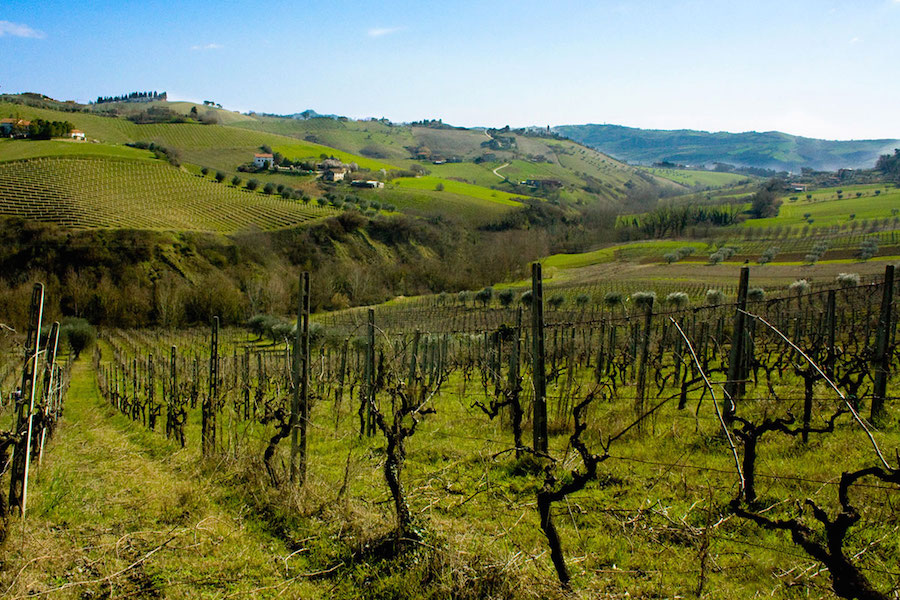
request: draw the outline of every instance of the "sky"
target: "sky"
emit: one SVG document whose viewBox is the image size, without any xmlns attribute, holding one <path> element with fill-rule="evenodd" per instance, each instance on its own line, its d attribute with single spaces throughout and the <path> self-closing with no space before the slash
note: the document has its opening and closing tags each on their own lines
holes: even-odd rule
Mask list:
<svg viewBox="0 0 900 600">
<path fill-rule="evenodd" d="M 0 0 L 0 93 L 39 92 L 58 99 L 83 101 L 140 90 L 168 91 L 170 99 L 213 100 L 232 110 L 289 114 L 309 109 L 356 118 L 383 117 L 399 122 L 435 118 L 459 126 L 511 126 L 607 123 L 646 128 L 721 131 L 778 131 L 826 139 L 900 138 L 900 85 L 896 58 L 900 53 L 900 0 L 668 0 L 604 0 L 576 2 L 563 0 L 278 2 L 117 0 Z"/>
</svg>

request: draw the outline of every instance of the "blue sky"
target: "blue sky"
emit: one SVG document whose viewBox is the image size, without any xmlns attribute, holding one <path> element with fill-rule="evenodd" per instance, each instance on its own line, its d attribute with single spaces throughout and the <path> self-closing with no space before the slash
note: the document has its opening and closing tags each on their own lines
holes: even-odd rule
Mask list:
<svg viewBox="0 0 900 600">
<path fill-rule="evenodd" d="M 900 0 L 713 1 L 709 0 L 555 2 L 524 0 L 419 2 L 239 2 L 228 0 L 213 2 L 4 0 L 0 5 L 0 92 L 38 91 L 59 99 L 86 100 L 136 90 L 167 90 L 173 99 L 214 100 L 233 110 L 288 113 L 311 109 L 359 118 L 383 116 L 398 122 L 434 117 L 463 126 L 552 125 L 592 122 L 667 129 L 689 128 L 719 131 L 775 130 L 828 139 L 900 138 L 900 80 L 896 63 L 900 50 Z"/>
</svg>

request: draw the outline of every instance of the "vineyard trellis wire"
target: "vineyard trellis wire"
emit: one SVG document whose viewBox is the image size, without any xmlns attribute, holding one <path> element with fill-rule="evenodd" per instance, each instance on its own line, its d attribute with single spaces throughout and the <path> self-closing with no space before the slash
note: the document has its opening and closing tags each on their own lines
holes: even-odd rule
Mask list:
<svg viewBox="0 0 900 600">
<path fill-rule="evenodd" d="M 627 423 L 644 423 L 651 436 L 666 406 L 705 429 L 709 418 L 703 413 L 717 387 L 727 384 L 732 408 L 727 427 L 755 424 L 772 412 L 784 412 L 791 431 L 805 440 L 825 433 L 820 421 L 830 422 L 831 430 L 850 427 L 820 391 L 827 375 L 865 422 L 879 424 L 879 402 L 886 414 L 895 414 L 897 397 L 887 393 L 887 373 L 880 365 L 897 365 L 898 353 L 893 305 L 897 290 L 889 267 L 883 280 L 760 300 L 664 311 L 548 311 L 543 326 L 522 326 L 532 307 L 467 311 L 425 306 L 387 313 L 385 320 L 370 310 L 365 320 L 324 318 L 311 331 L 308 353 L 286 341 L 265 345 L 240 330 L 223 330 L 214 370 L 200 367 L 210 357 L 204 331 L 106 331 L 94 359 L 102 392 L 109 403 L 147 427 L 156 428 L 152 414 L 166 414 L 166 434 L 183 445 L 197 442 L 190 432 L 193 411 L 216 394 L 214 408 L 221 416 L 215 452 L 237 453 L 237 428 L 252 432 L 273 486 L 287 482 L 278 465 L 279 443 L 290 434 L 298 416 L 291 399 L 299 383 L 299 364 L 308 369 L 308 384 L 311 436 L 328 436 L 354 429 L 364 441 L 382 431 L 388 445 L 417 432 L 415 423 L 432 420 L 430 413 L 453 406 L 477 410 L 464 418 L 475 424 L 479 413 L 497 417 L 503 431 L 520 431 L 503 445 L 524 459 L 536 461 L 547 482 L 555 481 L 571 461 L 567 451 L 578 447 L 587 471 L 572 471 L 587 482 L 600 476 L 585 442 L 608 444 L 619 437 L 597 438 L 599 422 L 635 437 L 648 436 Z M 404 512 L 410 500 L 402 481 L 406 448 L 400 446 L 388 478 L 404 537 L 417 527 Z M 532 419 L 538 402 L 531 382 L 537 368 L 545 368 L 547 421 Z M 552 442 L 546 449 L 523 441 L 520 435 L 528 421 Z M 814 478 L 768 472 L 760 475 L 797 483 Z M 165 369 L 155 369 L 150 355 L 170 357 Z M 545 356 L 540 360 L 536 333 L 543 335 Z M 749 445 L 744 440 L 734 450 L 745 458 Z M 599 385 L 605 390 L 602 397 L 587 391 Z M 895 490 L 888 474 L 880 487 Z M 357 412 L 358 428 L 347 418 Z"/>
</svg>

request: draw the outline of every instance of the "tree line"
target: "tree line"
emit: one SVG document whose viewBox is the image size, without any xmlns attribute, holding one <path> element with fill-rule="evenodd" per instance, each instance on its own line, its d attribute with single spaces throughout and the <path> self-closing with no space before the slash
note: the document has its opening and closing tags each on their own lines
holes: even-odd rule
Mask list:
<svg viewBox="0 0 900 600">
<path fill-rule="evenodd" d="M 94 103 L 98 104 L 116 102 L 138 102 L 167 101 L 167 92 L 147 91 L 140 92 L 136 91 L 127 94 L 112 96 L 99 96 Z"/>
</svg>

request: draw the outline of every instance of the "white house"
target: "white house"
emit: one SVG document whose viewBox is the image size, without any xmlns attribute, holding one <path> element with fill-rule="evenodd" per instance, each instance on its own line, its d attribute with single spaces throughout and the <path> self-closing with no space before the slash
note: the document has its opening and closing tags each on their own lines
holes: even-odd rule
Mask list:
<svg viewBox="0 0 900 600">
<path fill-rule="evenodd" d="M 70 132 L 70 134 L 71 138 L 80 141 L 85 141 L 86 137 L 84 132 L 80 130 L 74 129 Z"/>
<path fill-rule="evenodd" d="M 254 157 L 254 163 L 253 163 L 255 167 L 266 167 L 271 168 L 273 164 L 274 160 L 273 154 L 265 153 L 263 154 L 255 154 Z"/>
</svg>

